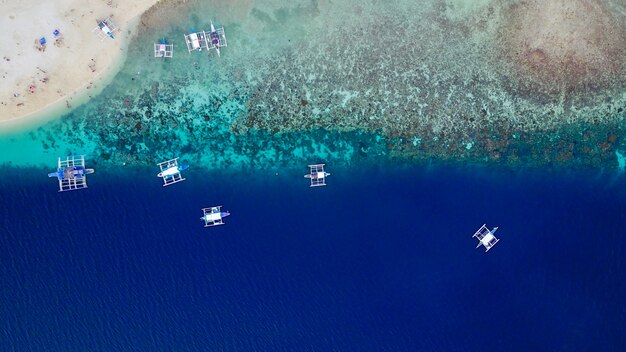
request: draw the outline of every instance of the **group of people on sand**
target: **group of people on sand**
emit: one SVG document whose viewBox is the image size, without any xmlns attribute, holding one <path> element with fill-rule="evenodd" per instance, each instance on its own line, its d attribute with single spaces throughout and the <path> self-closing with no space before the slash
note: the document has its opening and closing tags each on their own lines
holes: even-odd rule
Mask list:
<svg viewBox="0 0 626 352">
<path fill-rule="evenodd" d="M 35 39 L 35 49 L 43 53 L 46 49 L 47 43 L 46 37 L 42 37 L 38 39 Z M 53 35 L 55 39 L 54 44 L 57 47 L 61 47 L 63 44 L 63 36 L 59 30 L 55 29 L 53 32 Z"/>
<path fill-rule="evenodd" d="M 35 39 L 35 49 L 41 52 L 45 52 L 47 44 L 47 41 L 45 37 L 41 37 L 40 39 Z M 54 44 L 57 47 L 61 47 L 63 44 L 63 36 L 59 30 L 57 28 L 52 32 L 55 39 Z M 29 93 L 33 94 L 37 91 L 37 86 L 33 83 L 29 85 L 28 90 Z M 49 79 L 48 77 L 45 77 L 40 80 L 43 83 L 47 83 Z M 21 95 L 18 93 L 14 93 L 14 97 L 18 97 Z M 38 68 L 40 70 L 45 73 L 46 72 Z"/>
</svg>

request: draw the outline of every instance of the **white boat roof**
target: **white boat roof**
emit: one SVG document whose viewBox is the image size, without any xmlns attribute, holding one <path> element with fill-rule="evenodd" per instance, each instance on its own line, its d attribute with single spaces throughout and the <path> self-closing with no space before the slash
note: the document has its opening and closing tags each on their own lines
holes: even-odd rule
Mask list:
<svg viewBox="0 0 626 352">
<path fill-rule="evenodd" d="M 178 166 L 173 166 L 163 171 L 162 176 L 170 176 L 179 173 Z"/>
<path fill-rule="evenodd" d="M 199 41 L 197 33 L 191 33 L 189 36 L 189 43 L 191 46 L 193 50 L 197 49 L 201 47 L 201 43 L 199 43 Z"/>
<path fill-rule="evenodd" d="M 496 226 L 493 230 L 489 230 L 484 223 L 479 229 L 473 236 L 477 238 L 479 242 L 478 243 L 477 248 L 481 245 L 485 247 L 486 251 L 492 248 L 499 240 L 493 233 L 497 228 Z"/>
<path fill-rule="evenodd" d="M 205 227 L 215 226 L 219 225 L 223 225 L 224 223 L 222 219 L 221 206 L 213 206 L 215 207 L 204 208 L 202 209 L 203 213 L 203 217 L 201 218 L 205 223 Z"/>
<path fill-rule="evenodd" d="M 205 216 L 206 220 L 209 221 L 214 221 L 222 219 L 221 212 L 218 212 L 214 213 L 207 213 Z"/>
<path fill-rule="evenodd" d="M 484 237 L 480 239 L 481 243 L 486 246 L 489 246 L 489 243 L 496 237 L 490 232 L 484 236 Z"/>
</svg>

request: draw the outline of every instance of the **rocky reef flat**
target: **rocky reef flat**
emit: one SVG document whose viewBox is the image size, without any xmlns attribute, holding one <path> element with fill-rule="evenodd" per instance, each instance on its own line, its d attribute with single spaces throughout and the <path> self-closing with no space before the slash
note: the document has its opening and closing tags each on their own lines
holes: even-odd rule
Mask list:
<svg viewBox="0 0 626 352">
<path fill-rule="evenodd" d="M 285 2 L 267 0 L 261 1 L 162 1 L 143 16 L 138 38 L 131 44 L 126 65 L 104 92 L 73 112 L 16 140 L 31 140 L 33 147 L 53 155 L 79 150 L 91 154 L 98 163 L 148 164 L 176 154 L 207 167 L 289 165 L 318 160 L 346 163 L 397 159 L 409 161 L 447 160 L 513 166 L 537 166 L 618 168 L 618 157 L 626 152 L 626 4 L 617 0 L 565 0 L 523 1 L 494 0 L 360 1 L 304 1 Z M 182 33 L 208 26 L 208 17 L 224 26 L 229 41 L 220 58 L 213 53 L 187 53 Z M 164 36 L 175 45 L 175 57 L 169 61 L 152 58 L 152 44 Z"/>
</svg>

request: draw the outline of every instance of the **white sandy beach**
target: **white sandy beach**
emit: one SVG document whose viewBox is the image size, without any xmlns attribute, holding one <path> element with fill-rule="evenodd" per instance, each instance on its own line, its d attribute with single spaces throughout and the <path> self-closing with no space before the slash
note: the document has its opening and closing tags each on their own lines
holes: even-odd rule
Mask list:
<svg viewBox="0 0 626 352">
<path fill-rule="evenodd" d="M 26 124 L 74 107 L 78 102 L 83 101 L 95 90 L 101 89 L 119 68 L 128 41 L 132 36 L 142 14 L 159 0 L 112 1 L 108 0 L 58 0 L 52 1 L 26 0 L 0 0 L 0 11 L 2 18 L 0 22 L 0 62 L 0 131 Z M 100 40 L 92 31 L 99 21 L 109 16 L 119 29 L 114 33 L 115 39 Z M 46 37 L 45 49 L 38 44 L 41 37 Z M 57 37 L 53 33 L 56 29 L 61 33 Z"/>
</svg>

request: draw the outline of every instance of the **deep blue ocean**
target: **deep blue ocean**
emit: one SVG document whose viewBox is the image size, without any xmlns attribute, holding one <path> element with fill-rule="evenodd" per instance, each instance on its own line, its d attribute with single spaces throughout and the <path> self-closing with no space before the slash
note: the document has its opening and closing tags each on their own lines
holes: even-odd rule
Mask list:
<svg viewBox="0 0 626 352">
<path fill-rule="evenodd" d="M 87 190 L 57 194 L 56 181 L 45 176 L 51 170 L 6 168 L 0 188 L 0 351 L 498 351 L 626 351 L 626 180 L 623 175 L 602 172 L 510 171 L 453 167 L 332 168 L 327 187 L 311 189 L 299 170 L 284 171 L 206 172 L 190 169 L 185 182 L 164 188 L 154 169 L 96 169 Z M 484 223 L 498 227 L 499 243 L 488 253 L 476 248 L 472 234 Z M 219 204 L 232 213 L 223 227 L 203 228 L 200 208 Z"/>
</svg>

